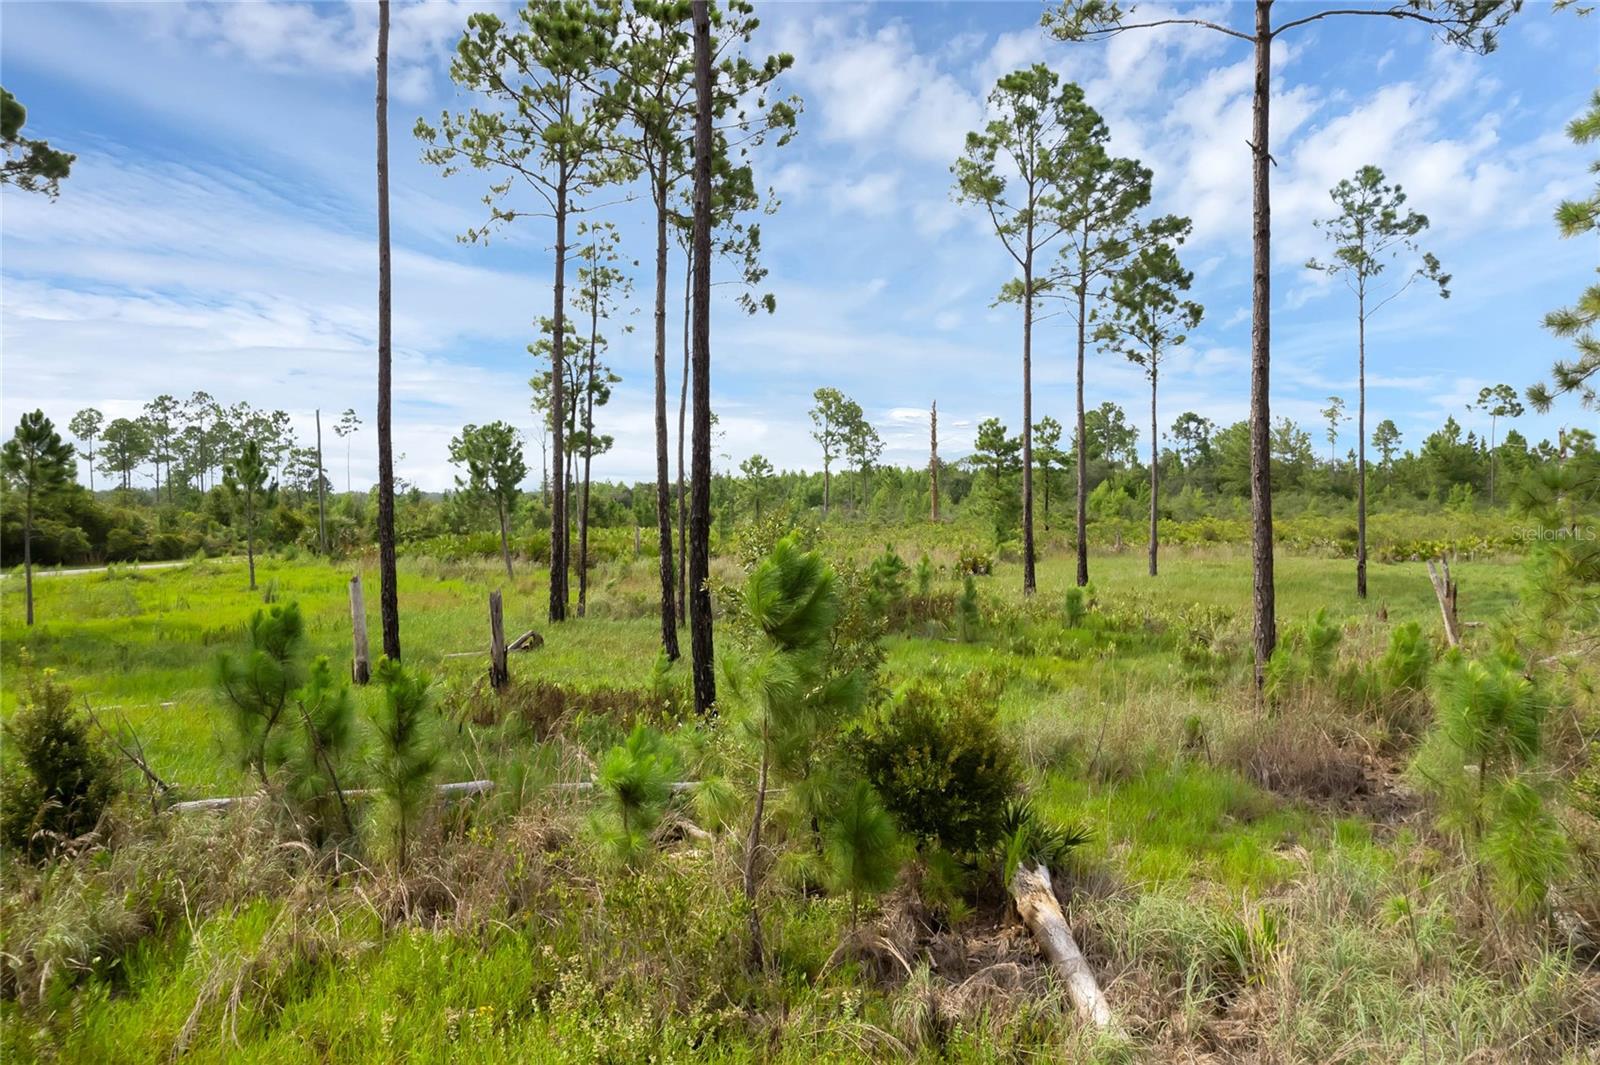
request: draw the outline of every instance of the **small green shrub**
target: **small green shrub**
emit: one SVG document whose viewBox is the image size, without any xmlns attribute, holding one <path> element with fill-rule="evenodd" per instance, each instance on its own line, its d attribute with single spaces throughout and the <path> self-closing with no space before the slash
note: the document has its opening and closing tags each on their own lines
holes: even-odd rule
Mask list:
<svg viewBox="0 0 1600 1065">
<path fill-rule="evenodd" d="M 2 732 L 9 745 L 12 762 L 0 783 L 0 834 L 8 850 L 35 857 L 48 855 L 65 843 L 93 832 L 119 788 L 115 767 L 103 746 L 91 736 L 89 723 L 72 707 L 71 689 L 56 679 L 54 670 L 30 671 L 26 672 L 19 708 Z"/>
<path fill-rule="evenodd" d="M 957 570 L 961 573 L 971 575 L 990 575 L 993 569 L 994 561 L 991 554 L 973 546 L 963 546 L 960 550 L 957 562 Z"/>
<path fill-rule="evenodd" d="M 977 675 L 950 688 L 919 682 L 856 731 L 853 743 L 865 775 L 903 830 L 924 844 L 933 843 L 960 854 L 976 854 L 991 845 L 1003 833 L 1005 805 L 1020 789 L 1020 769 L 1014 750 L 998 728 L 993 688 Z"/>
<path fill-rule="evenodd" d="M 248 630 L 250 649 L 240 657 L 226 653 L 219 656 L 217 674 L 219 687 L 230 710 L 235 757 L 241 766 L 254 772 L 264 787 L 269 781 L 269 774 L 286 760 L 289 754 L 285 733 L 279 728 L 288 714 L 291 694 L 300 687 L 305 671 L 299 655 L 304 641 L 304 623 L 298 605 L 293 602 L 254 612 Z"/>
</svg>

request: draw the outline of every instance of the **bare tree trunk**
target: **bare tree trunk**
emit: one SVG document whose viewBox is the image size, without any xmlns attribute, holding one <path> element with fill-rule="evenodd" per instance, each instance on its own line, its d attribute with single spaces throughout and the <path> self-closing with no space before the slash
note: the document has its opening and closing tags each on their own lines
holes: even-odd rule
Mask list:
<svg viewBox="0 0 1600 1065">
<path fill-rule="evenodd" d="M 253 549 L 254 533 L 254 516 L 253 511 L 247 515 L 247 561 L 248 567 L 249 589 L 253 591 L 257 588 Z"/>
<path fill-rule="evenodd" d="M 401 656 L 398 602 L 394 499 L 394 474 L 391 417 L 392 369 L 392 276 L 390 243 L 387 106 L 389 11 L 389 0 L 380 0 L 376 90 L 378 235 L 379 249 L 377 430 L 379 459 L 378 524 L 381 623 L 384 654 L 396 662 Z"/>
<path fill-rule="evenodd" d="M 1366 493 L 1367 483 L 1366 465 L 1365 374 L 1365 317 L 1364 291 L 1358 294 L 1358 437 L 1357 460 L 1357 533 L 1356 569 L 1358 598 L 1365 599 L 1367 595 L 1367 540 L 1366 531 L 1367 509 Z"/>
<path fill-rule="evenodd" d="M 549 605 L 550 622 L 560 622 L 566 619 L 568 593 L 568 500 L 565 467 L 565 364 L 564 360 L 566 232 L 567 214 L 567 175 L 564 164 L 556 192 L 556 236 L 554 276 L 551 394 L 552 457 L 551 560 Z"/>
<path fill-rule="evenodd" d="M 710 588 L 708 584 L 711 486 L 710 327 L 711 210 L 712 88 L 708 0 L 693 0 L 696 102 L 694 178 L 693 363 L 694 416 L 692 450 L 690 558 L 689 562 L 691 642 L 695 704 L 700 715 L 712 712 L 716 699 Z"/>
<path fill-rule="evenodd" d="M 1271 11 L 1273 0 L 1256 0 L 1255 69 L 1253 104 L 1253 291 L 1250 430 L 1251 448 L 1253 600 L 1253 638 L 1257 687 L 1264 685 L 1266 664 L 1276 644 L 1273 527 L 1270 458 L 1270 155 L 1269 134 Z"/>
<path fill-rule="evenodd" d="M 1158 463 L 1157 382 L 1158 369 L 1156 352 L 1153 346 L 1150 355 L 1151 401 L 1150 413 L 1151 419 L 1151 452 L 1148 572 L 1152 578 L 1158 575 L 1158 498 L 1159 480 Z"/>
<path fill-rule="evenodd" d="M 31 561 L 31 545 L 33 526 L 33 489 L 31 483 L 26 494 L 24 540 L 25 598 L 26 626 L 34 626 L 34 606 Z"/>
<path fill-rule="evenodd" d="M 315 411 L 316 421 L 317 477 L 318 521 L 320 551 L 325 557 L 328 551 L 325 516 L 325 501 L 322 438 L 320 423 L 320 409 Z"/>
<path fill-rule="evenodd" d="M 493 689 L 499 690 L 505 687 L 509 680 L 509 672 L 507 658 L 507 649 L 504 634 L 502 593 L 498 589 L 489 593 L 488 602 L 490 630 L 489 681 Z"/>
<path fill-rule="evenodd" d="M 496 502 L 502 554 L 508 580 L 514 579 L 512 560 L 508 540 L 508 520 L 504 500 L 497 495 Z"/>
<path fill-rule="evenodd" d="M 668 428 L 666 397 L 666 295 L 668 259 L 668 221 L 665 202 L 665 161 L 656 175 L 657 216 L 656 220 L 655 355 L 656 508 L 659 553 L 660 607 L 662 648 L 670 661 L 679 658 L 674 574 Z"/>
<path fill-rule="evenodd" d="M 356 685 L 366 685 L 370 678 L 369 645 L 363 590 L 360 575 L 356 573 L 349 582 L 349 594 L 352 620 L 353 642 L 352 679 Z"/>
<path fill-rule="evenodd" d="M 1087 282 L 1079 283 L 1077 291 L 1076 401 L 1076 487 L 1075 494 L 1076 584 L 1080 587 L 1087 585 L 1089 579 L 1087 543 L 1087 470 L 1086 421 L 1084 391 L 1085 375 L 1087 294 Z"/>
<path fill-rule="evenodd" d="M 938 476 L 939 472 L 937 418 L 937 404 L 935 400 L 931 406 L 930 423 L 930 471 L 931 521 L 936 523 L 940 520 L 939 509 L 939 489 Z"/>
<path fill-rule="evenodd" d="M 692 319 L 691 290 L 693 267 L 692 255 L 686 255 L 683 324 L 683 358 L 678 425 L 677 452 L 677 519 L 678 523 L 677 596 L 678 621 L 686 624 L 688 599 L 687 588 L 687 509 L 685 453 L 688 398 L 691 375 L 691 359 L 690 328 Z"/>
<path fill-rule="evenodd" d="M 594 448 L 593 413 L 596 369 L 599 299 L 600 299 L 597 260 L 591 264 L 596 270 L 591 311 L 591 332 L 588 364 L 583 397 L 584 458 L 581 485 L 581 498 L 579 510 L 578 589 L 577 615 L 582 618 L 586 613 L 587 591 L 589 509 L 592 460 Z"/>
<path fill-rule="evenodd" d="M 1024 263 L 1023 324 L 1023 438 L 1022 456 L 1023 552 L 1023 590 L 1025 595 L 1032 595 L 1036 589 L 1036 582 L 1033 507 L 1033 470 L 1031 368 L 1031 348 L 1033 323 L 1032 258 L 1033 231 L 1030 213 L 1027 238 L 1028 248 Z"/>
</svg>

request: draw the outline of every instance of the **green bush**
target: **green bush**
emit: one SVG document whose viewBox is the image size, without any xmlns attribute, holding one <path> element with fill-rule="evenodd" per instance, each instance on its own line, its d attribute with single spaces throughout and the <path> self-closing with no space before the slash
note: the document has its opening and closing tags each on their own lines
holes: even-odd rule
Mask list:
<svg viewBox="0 0 1600 1065">
<path fill-rule="evenodd" d="M 90 734 L 88 722 L 72 708 L 71 689 L 57 680 L 52 669 L 26 675 L 19 710 L 3 728 L 12 761 L 0 783 L 0 834 L 8 851 L 36 857 L 47 855 L 63 844 L 93 831 L 117 791 L 117 776 L 110 755 Z"/>
<path fill-rule="evenodd" d="M 921 681 L 858 729 L 853 743 L 865 775 L 904 831 L 924 844 L 932 843 L 959 854 L 973 855 L 986 849 L 1002 835 L 1007 802 L 1020 788 L 1020 769 L 1014 750 L 1002 735 L 997 720 L 993 686 L 983 675 L 973 675 L 956 685 L 940 687 Z"/>
</svg>

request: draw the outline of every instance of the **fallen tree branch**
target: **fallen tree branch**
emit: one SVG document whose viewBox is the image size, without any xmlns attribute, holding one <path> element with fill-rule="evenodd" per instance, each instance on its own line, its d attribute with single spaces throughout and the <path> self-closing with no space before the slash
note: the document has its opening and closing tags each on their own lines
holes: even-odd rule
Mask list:
<svg viewBox="0 0 1600 1065">
<path fill-rule="evenodd" d="M 121 737 L 121 727 L 115 734 L 101 722 L 86 696 L 84 702 L 85 711 L 90 720 L 105 736 L 110 743 L 132 764 L 140 771 L 163 799 L 174 791 L 174 787 L 154 772 L 144 755 L 137 733 L 128 728 L 131 747 L 123 743 Z M 152 796 L 152 806 L 156 805 Z"/>
<path fill-rule="evenodd" d="M 1049 871 L 1042 863 L 1032 867 L 1020 864 L 1011 880 L 1009 887 L 1018 911 L 1054 970 L 1065 981 L 1068 995 L 1080 1018 L 1101 1030 L 1118 1031 L 1108 1002 L 1099 985 L 1093 972 L 1074 939 L 1055 895 Z"/>
</svg>

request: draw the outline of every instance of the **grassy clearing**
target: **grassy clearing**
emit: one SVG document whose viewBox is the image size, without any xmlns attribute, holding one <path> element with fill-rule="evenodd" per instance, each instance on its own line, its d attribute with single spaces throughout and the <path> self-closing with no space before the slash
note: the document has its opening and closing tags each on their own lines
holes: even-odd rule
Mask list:
<svg viewBox="0 0 1600 1065">
<path fill-rule="evenodd" d="M 595 850 L 582 799 L 508 787 L 479 809 L 462 808 L 433 823 L 420 867 L 403 880 L 377 867 L 359 892 L 284 853 L 251 814 L 133 824 L 116 849 L 19 885 L 6 917 L 7 947 L 31 958 L 0 1006 L 4 1053 L 15 1061 L 163 1061 L 179 1046 L 189 1061 L 555 1061 L 1074 1060 L 1591 1061 L 1600 1029 L 1600 982 L 1549 950 L 1511 961 L 1482 947 L 1487 918 L 1416 808 L 1382 806 L 1374 792 L 1384 725 L 1309 703 L 1275 722 L 1269 744 L 1237 658 L 1221 676 L 1198 677 L 1185 662 L 1189 621 L 1208 606 L 1235 643 L 1247 625 L 1248 559 L 1235 549 L 1170 550 L 1162 578 L 1149 581 L 1139 551 L 1096 555 L 1092 618 L 1065 617 L 1071 559 L 1046 557 L 1037 598 L 1024 604 L 1014 564 L 980 580 L 985 622 L 975 643 L 958 643 L 942 629 L 887 640 L 884 682 L 892 689 L 924 676 L 989 673 L 1042 810 L 1093 833 L 1061 880 L 1075 928 L 1131 1030 L 1132 1045 L 1099 1043 L 1080 1030 L 1040 972 L 1027 938 L 984 906 L 927 940 L 907 931 L 908 899 L 898 890 L 874 914 L 870 950 L 851 935 L 847 900 L 776 889 L 768 915 L 773 961 L 764 974 L 744 971 L 735 839 L 670 849 L 636 872 L 618 869 Z M 655 650 L 651 560 L 610 564 L 593 577 L 590 617 L 555 628 L 541 623 L 544 583 L 530 572 L 507 585 L 494 562 L 403 561 L 400 586 L 407 658 L 436 674 L 454 731 L 444 777 L 588 776 L 597 754 L 639 718 L 670 722 L 650 679 Z M 243 778 L 222 754 L 212 669 L 268 590 L 301 604 L 313 653 L 348 658 L 347 567 L 266 558 L 252 594 L 232 561 L 52 579 L 39 584 L 39 626 L 25 631 L 11 581 L 0 603 L 0 665 L 17 670 L 22 649 L 136 728 L 154 765 L 192 795 L 235 793 Z M 1413 618 L 1432 630 L 1437 609 L 1420 563 L 1374 566 L 1371 601 L 1355 601 L 1349 561 L 1280 555 L 1279 618 L 1287 623 L 1323 607 L 1346 623 L 1350 653 L 1372 654 L 1392 624 Z M 481 657 L 446 657 L 484 644 L 486 592 L 505 586 L 508 632 L 537 627 L 546 645 L 512 658 L 513 695 L 485 701 Z M 1516 601 L 1519 563 L 1486 559 L 1460 566 L 1464 616 L 1490 624 Z M 688 752 L 721 742 L 714 729 L 684 726 L 676 734 Z M 936 593 L 958 587 L 944 552 Z M 1323 791 L 1280 783 L 1335 781 Z"/>
</svg>

